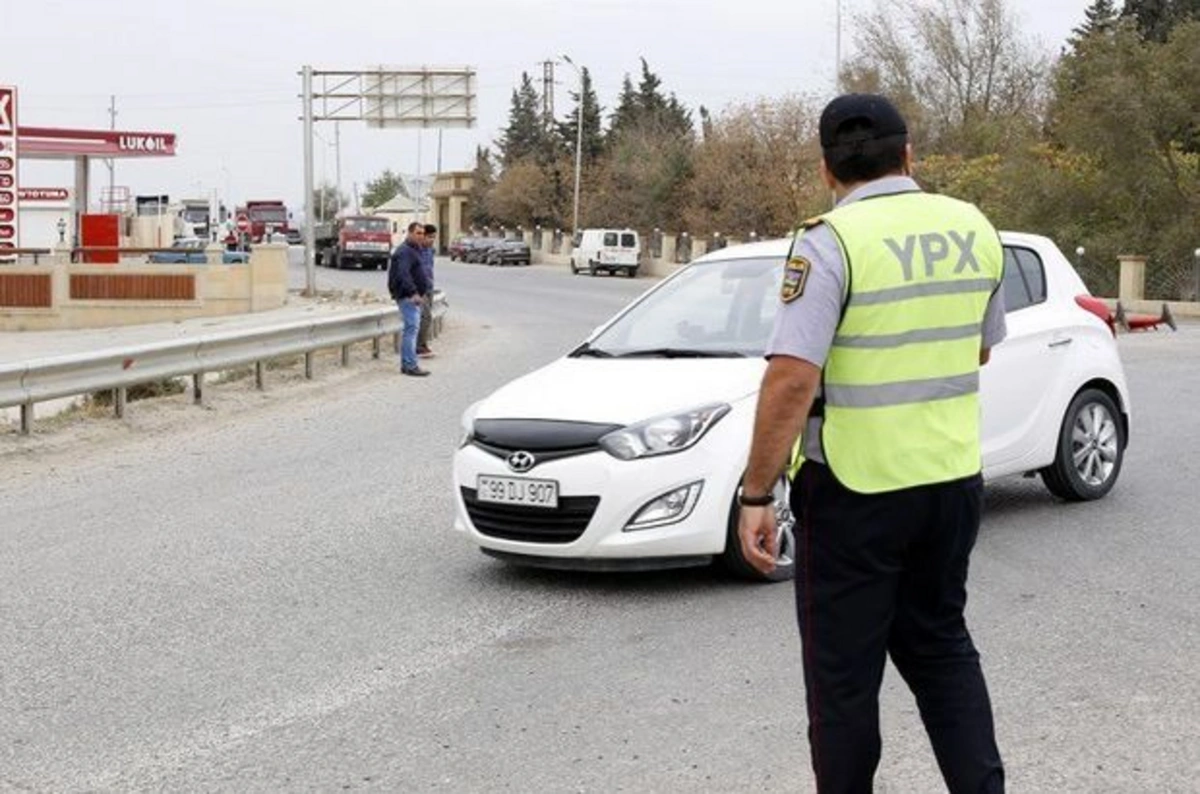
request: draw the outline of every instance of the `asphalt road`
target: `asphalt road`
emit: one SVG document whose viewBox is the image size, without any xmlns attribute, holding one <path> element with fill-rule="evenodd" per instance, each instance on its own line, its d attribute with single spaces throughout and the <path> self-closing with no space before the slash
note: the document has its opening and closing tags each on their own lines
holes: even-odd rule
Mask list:
<svg viewBox="0 0 1200 794">
<path fill-rule="evenodd" d="M 293 395 L 279 390 L 249 410 L 222 413 L 221 386 L 209 391 L 213 411 L 163 431 L 0 456 L 0 790 L 463 791 L 811 791 L 791 586 L 746 586 L 703 571 L 608 577 L 521 571 L 487 559 L 450 530 L 449 466 L 462 408 L 497 385 L 561 353 L 649 282 L 575 276 L 543 268 L 501 269 L 440 263 L 437 276 L 451 299 L 451 316 L 426 380 L 401 379 L 393 361 L 359 364 L 355 379 Z M 1200 550 L 1196 526 L 1198 464 L 1185 440 L 1200 437 L 1200 418 L 1189 395 L 1200 393 L 1200 329 L 1122 340 L 1136 405 L 1135 436 L 1118 489 L 1100 503 L 1068 507 L 1055 503 L 1035 480 L 993 484 L 973 565 L 969 616 L 985 662 L 1012 792 L 1186 792 L 1200 779 Z M 933 792 L 941 785 L 912 701 L 890 667 L 885 682 L 880 792 Z M 322 286 L 380 287 L 383 274 L 320 272 Z"/>
</svg>

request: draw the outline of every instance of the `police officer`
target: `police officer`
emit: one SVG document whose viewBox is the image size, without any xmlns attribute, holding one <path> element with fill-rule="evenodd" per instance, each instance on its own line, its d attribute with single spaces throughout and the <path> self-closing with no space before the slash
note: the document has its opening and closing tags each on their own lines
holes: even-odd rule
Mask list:
<svg viewBox="0 0 1200 794">
<path fill-rule="evenodd" d="M 801 633 L 812 766 L 820 792 L 870 792 L 880 756 L 878 694 L 888 654 L 913 693 L 946 785 L 953 792 L 1002 792 L 1004 780 L 988 692 L 964 613 L 969 558 L 979 527 L 982 496 L 978 372 L 1006 331 L 1001 283 L 1003 258 L 999 235 L 976 206 L 923 191 L 911 177 L 912 155 L 904 118 L 886 98 L 853 93 L 836 98 L 823 111 L 819 125 L 823 179 L 838 199 L 834 209 L 801 225 L 784 269 L 780 307 L 769 349 L 741 502 L 740 539 L 746 559 L 766 574 L 777 550 L 771 493 L 799 436 L 791 502 L 798 520 L 801 563 L 796 580 L 797 618 Z"/>
</svg>

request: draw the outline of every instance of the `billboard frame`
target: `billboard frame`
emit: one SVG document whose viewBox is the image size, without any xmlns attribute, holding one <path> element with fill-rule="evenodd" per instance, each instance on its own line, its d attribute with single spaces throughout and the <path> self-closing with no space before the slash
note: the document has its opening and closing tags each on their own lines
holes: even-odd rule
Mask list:
<svg viewBox="0 0 1200 794">
<path fill-rule="evenodd" d="M 378 66 L 371 69 L 351 70 L 314 70 L 312 66 L 304 65 L 300 73 L 302 80 L 302 112 L 304 152 L 305 212 L 304 236 L 307 297 L 315 294 L 315 238 L 313 197 L 314 183 L 313 145 L 314 125 L 317 121 L 362 121 L 371 129 L 473 128 L 477 122 L 476 70 L 472 67 L 398 67 Z M 320 86 L 313 85 L 319 77 Z"/>
</svg>

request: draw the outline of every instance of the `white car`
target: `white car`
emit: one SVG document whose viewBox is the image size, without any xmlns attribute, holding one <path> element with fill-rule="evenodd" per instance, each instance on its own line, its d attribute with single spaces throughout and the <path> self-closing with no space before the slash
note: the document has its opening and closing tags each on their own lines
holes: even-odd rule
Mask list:
<svg viewBox="0 0 1200 794">
<path fill-rule="evenodd" d="M 736 495 L 747 459 L 767 343 L 779 302 L 778 291 L 788 239 L 730 247 L 700 258 L 647 291 L 567 355 L 496 390 L 463 413 L 463 437 L 452 464 L 457 528 L 488 554 L 511 562 L 545 567 L 598 570 L 679 567 L 720 561 L 737 574 L 758 577 L 742 558 L 736 535 Z M 1033 235 L 1003 233 L 1008 336 L 994 351 L 981 376 L 984 479 L 1039 473 L 1053 494 L 1068 500 L 1092 500 L 1107 494 L 1118 478 L 1129 433 L 1130 402 L 1111 319 L 1052 241 Z M 794 541 L 786 478 L 775 489 L 781 535 L 778 565 L 770 580 L 789 579 L 794 573 Z"/>
</svg>

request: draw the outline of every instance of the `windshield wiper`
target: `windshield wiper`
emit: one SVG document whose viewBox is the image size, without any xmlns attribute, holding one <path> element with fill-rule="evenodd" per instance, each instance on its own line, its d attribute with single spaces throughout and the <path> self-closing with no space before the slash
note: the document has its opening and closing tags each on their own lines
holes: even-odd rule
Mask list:
<svg viewBox="0 0 1200 794">
<path fill-rule="evenodd" d="M 746 356 L 741 352 L 727 350 L 708 350 L 665 347 L 632 351 L 619 354 L 618 358 L 645 357 L 674 358 L 741 358 Z"/>
<path fill-rule="evenodd" d="M 612 358 L 613 354 L 603 349 L 592 347 L 589 343 L 584 343 L 570 353 L 568 357 L 583 357 Z"/>
</svg>

